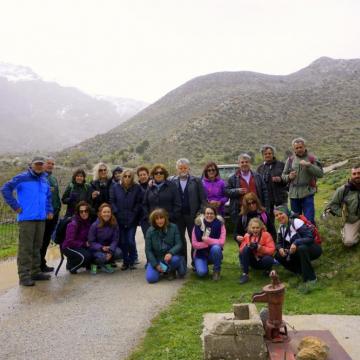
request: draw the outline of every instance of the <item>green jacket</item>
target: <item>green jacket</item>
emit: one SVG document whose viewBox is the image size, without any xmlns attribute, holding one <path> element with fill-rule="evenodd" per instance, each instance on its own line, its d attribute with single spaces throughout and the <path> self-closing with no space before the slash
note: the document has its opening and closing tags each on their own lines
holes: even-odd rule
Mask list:
<svg viewBox="0 0 360 360">
<path fill-rule="evenodd" d="M 180 234 L 176 224 L 170 223 L 167 228 L 166 232 L 161 231 L 152 227 L 149 228 L 146 234 L 145 245 L 145 251 L 147 260 L 154 268 L 163 260 L 165 255 L 169 253 L 173 255 L 178 255 L 182 249 L 182 244 Z"/>
<path fill-rule="evenodd" d="M 330 209 L 331 213 L 337 216 L 342 216 L 345 222 L 350 224 L 354 223 L 360 219 L 360 191 L 355 189 L 350 189 L 344 198 L 345 187 L 349 185 L 343 185 L 336 190 L 330 203 L 328 204 L 327 209 Z"/>
<path fill-rule="evenodd" d="M 316 190 L 315 179 L 323 177 L 323 170 L 320 163 L 316 159 L 313 155 L 309 155 L 307 152 L 301 157 L 294 155 L 287 159 L 282 175 L 283 182 L 289 183 L 289 197 L 295 199 L 299 199 L 315 194 Z M 301 160 L 304 160 L 311 163 L 311 165 L 307 167 L 304 167 L 299 164 Z M 292 170 L 297 172 L 297 176 L 292 180 L 289 179 L 289 174 Z"/>
<path fill-rule="evenodd" d="M 52 205 L 54 210 L 54 214 L 59 213 L 61 208 L 61 203 L 60 198 L 59 187 L 57 179 L 53 175 L 48 173 L 47 179 L 50 187 L 52 199 Z"/>
</svg>

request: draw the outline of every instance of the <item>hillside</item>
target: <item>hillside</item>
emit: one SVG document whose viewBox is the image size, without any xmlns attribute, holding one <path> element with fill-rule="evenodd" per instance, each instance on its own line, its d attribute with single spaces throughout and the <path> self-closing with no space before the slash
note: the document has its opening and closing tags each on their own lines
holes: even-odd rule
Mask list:
<svg viewBox="0 0 360 360">
<path fill-rule="evenodd" d="M 335 161 L 358 151 L 358 141 L 360 133 L 360 60 L 338 60 L 327 58 L 320 58 L 305 68 L 292 74 L 284 76 L 268 75 L 250 72 L 225 72 L 206 75 L 194 79 L 175 89 L 128 121 L 111 130 L 107 133 L 85 141 L 61 154 L 69 158 L 80 153 L 91 160 L 102 158 L 109 161 L 131 165 L 143 162 L 169 161 L 182 156 L 188 157 L 195 163 L 200 164 L 209 159 L 214 159 L 220 162 L 233 162 L 240 151 L 248 150 L 257 153 L 261 144 L 270 142 L 279 149 L 281 158 L 289 146 L 292 138 L 302 136 L 307 139 L 312 150 L 327 161 Z"/>
<path fill-rule="evenodd" d="M 104 133 L 132 116 L 144 108 L 147 104 L 139 101 L 128 99 L 101 97 L 93 97 L 84 93 L 77 89 L 58 85 L 57 83 L 44 81 L 30 69 L 26 67 L 0 63 L 0 121 L 1 125 L 0 140 L 0 153 L 18 153 L 28 151 L 45 151 L 58 150 L 78 143 L 99 133 Z"/>
</svg>

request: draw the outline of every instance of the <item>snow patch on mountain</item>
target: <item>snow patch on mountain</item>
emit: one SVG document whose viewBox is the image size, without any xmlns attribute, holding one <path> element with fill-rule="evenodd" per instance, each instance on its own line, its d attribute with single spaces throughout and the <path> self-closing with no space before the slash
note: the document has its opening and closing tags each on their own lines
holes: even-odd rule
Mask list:
<svg viewBox="0 0 360 360">
<path fill-rule="evenodd" d="M 15 82 L 20 81 L 26 81 L 41 80 L 40 76 L 38 75 L 34 72 L 28 67 L 22 66 L 6 63 L 0 62 L 0 77 L 4 77 L 9 81 Z"/>
</svg>

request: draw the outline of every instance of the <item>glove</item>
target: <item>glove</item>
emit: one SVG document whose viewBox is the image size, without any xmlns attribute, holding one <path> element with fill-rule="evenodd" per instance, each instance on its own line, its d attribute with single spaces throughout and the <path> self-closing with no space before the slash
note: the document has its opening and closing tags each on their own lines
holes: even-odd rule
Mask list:
<svg viewBox="0 0 360 360">
<path fill-rule="evenodd" d="M 250 243 L 249 247 L 251 248 L 249 249 L 256 250 L 257 250 L 258 246 L 258 243 L 254 242 L 253 242 L 251 243 Z"/>
</svg>

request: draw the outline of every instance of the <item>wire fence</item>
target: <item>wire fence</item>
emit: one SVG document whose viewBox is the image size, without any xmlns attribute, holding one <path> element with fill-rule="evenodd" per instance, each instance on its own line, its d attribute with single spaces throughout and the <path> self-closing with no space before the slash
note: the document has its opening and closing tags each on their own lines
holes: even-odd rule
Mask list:
<svg viewBox="0 0 360 360">
<path fill-rule="evenodd" d="M 6 204 L 2 196 L 0 196 L 0 250 L 8 248 L 17 245 L 18 239 L 18 230 L 16 213 Z M 58 169 L 53 172 L 59 182 L 60 196 L 62 195 L 67 185 L 71 180 L 72 170 L 70 169 Z M 0 184 L 0 188 L 1 188 L 3 184 Z"/>
</svg>

